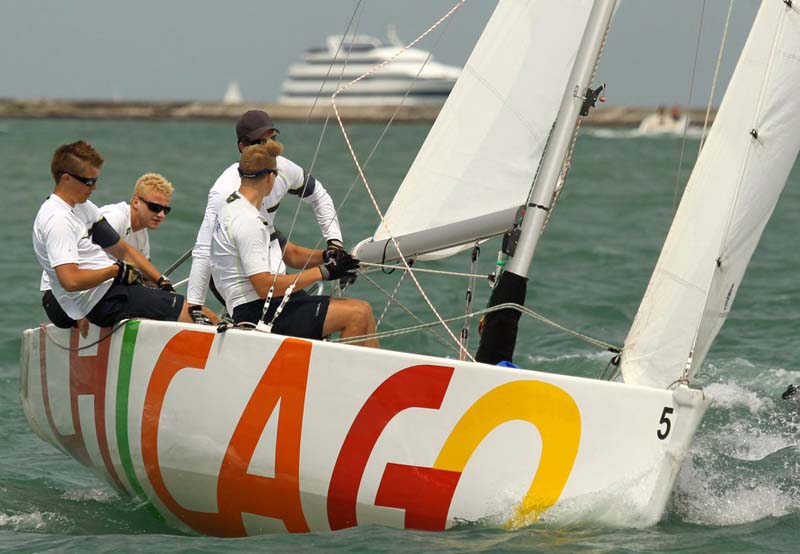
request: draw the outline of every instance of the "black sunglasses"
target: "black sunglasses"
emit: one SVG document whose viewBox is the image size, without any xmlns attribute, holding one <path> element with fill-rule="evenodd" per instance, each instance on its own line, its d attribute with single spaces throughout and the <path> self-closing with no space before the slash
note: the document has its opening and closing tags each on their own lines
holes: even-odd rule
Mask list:
<svg viewBox="0 0 800 554">
<path fill-rule="evenodd" d="M 89 187 L 94 186 L 98 180 L 98 178 L 87 178 L 74 174 L 67 172 L 66 174 L 84 184 Z"/>
<path fill-rule="evenodd" d="M 250 145 L 254 145 L 258 144 L 262 145 L 267 143 L 270 140 L 277 140 L 277 137 L 279 133 L 279 131 L 275 130 L 275 134 L 267 138 L 255 140 L 250 142 Z"/>
<path fill-rule="evenodd" d="M 171 210 L 171 206 L 165 206 L 154 202 L 148 201 L 139 196 L 136 197 L 144 203 L 149 210 L 157 214 L 163 211 L 165 215 L 169 214 Z"/>
</svg>

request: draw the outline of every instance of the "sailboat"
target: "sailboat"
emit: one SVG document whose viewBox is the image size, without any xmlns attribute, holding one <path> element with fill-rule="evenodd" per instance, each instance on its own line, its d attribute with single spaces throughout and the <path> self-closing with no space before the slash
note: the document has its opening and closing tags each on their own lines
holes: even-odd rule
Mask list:
<svg viewBox="0 0 800 554">
<path fill-rule="evenodd" d="M 243 103 L 243 98 L 240 86 L 239 87 L 238 81 L 233 80 L 229 82 L 223 97 L 223 104 L 228 105 L 239 105 Z"/>
<path fill-rule="evenodd" d="M 509 232 L 507 263 L 495 286 L 475 362 L 286 337 L 233 328 L 224 333 L 192 324 L 131 320 L 110 329 L 91 329 L 90 336 L 46 326 L 23 332 L 21 396 L 28 423 L 41 438 L 104 475 L 119 490 L 142 499 L 155 512 L 180 528 L 217 536 L 240 536 L 271 532 L 335 531 L 363 524 L 439 530 L 470 522 L 515 529 L 538 522 L 592 521 L 606 514 L 625 514 L 625 525 L 649 525 L 661 519 L 682 462 L 711 399 L 690 384 L 729 311 L 746 267 L 800 149 L 800 58 L 800 14 L 790 1 L 764 0 L 712 129 L 693 172 L 622 352 L 619 379 L 601 380 L 494 365 L 512 359 L 519 309 L 524 300 L 527 270 L 553 200 L 564 181 L 578 122 L 599 94 L 591 82 L 615 7 L 615 0 L 500 0 L 463 72 L 374 236 L 358 245 L 362 260 L 437 258 L 467 248 L 488 237 Z"/>
</svg>

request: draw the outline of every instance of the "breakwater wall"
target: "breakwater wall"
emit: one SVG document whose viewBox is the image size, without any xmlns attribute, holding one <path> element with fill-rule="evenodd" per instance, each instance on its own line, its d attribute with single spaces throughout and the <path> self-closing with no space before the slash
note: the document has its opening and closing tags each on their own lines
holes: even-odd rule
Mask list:
<svg viewBox="0 0 800 554">
<path fill-rule="evenodd" d="M 322 121 L 335 115 L 329 104 L 319 104 L 312 109 L 308 106 L 294 106 L 272 103 L 253 103 L 231 104 L 189 101 L 135 101 L 36 99 L 23 100 L 11 99 L 0 99 L 0 118 L 67 118 L 90 119 L 153 119 L 174 120 L 209 119 L 234 120 L 246 109 L 263 109 L 279 121 Z M 350 122 L 386 122 L 393 118 L 397 122 L 429 122 L 434 120 L 440 107 L 422 106 L 339 106 L 338 110 L 343 120 Z M 608 127 L 636 127 L 644 117 L 655 111 L 654 107 L 632 107 L 600 106 L 591 112 L 583 124 Z M 705 118 L 705 109 L 691 108 L 687 110 L 693 124 L 701 124 Z M 713 120 L 715 110 L 712 110 L 709 122 Z"/>
</svg>

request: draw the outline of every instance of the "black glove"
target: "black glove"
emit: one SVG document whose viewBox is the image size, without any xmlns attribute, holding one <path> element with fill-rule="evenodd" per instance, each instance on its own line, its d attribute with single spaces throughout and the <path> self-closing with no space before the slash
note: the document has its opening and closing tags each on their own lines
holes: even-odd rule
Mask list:
<svg viewBox="0 0 800 554">
<path fill-rule="evenodd" d="M 170 280 L 162 274 L 156 282 L 157 287 L 164 291 L 171 292 L 176 292 Z"/>
<path fill-rule="evenodd" d="M 356 270 L 360 268 L 359 260 L 346 252 L 318 267 L 322 274 L 323 280 L 335 280 L 343 278 L 355 278 Z"/>
<path fill-rule="evenodd" d="M 113 281 L 114 284 L 131 285 L 142 282 L 143 276 L 140 270 L 135 267 L 130 265 L 123 261 L 118 261 L 114 264 L 118 267 L 118 272 Z"/>
<path fill-rule="evenodd" d="M 353 272 L 354 273 L 349 273 L 341 278 L 340 277 L 339 283 L 339 287 L 342 292 L 356 281 L 357 274 Z"/>
<path fill-rule="evenodd" d="M 205 314 L 202 310 L 202 306 L 198 305 L 192 305 L 188 307 L 188 313 L 192 320 L 195 324 L 208 325 L 213 325 L 213 323 Z"/>
<path fill-rule="evenodd" d="M 327 247 L 323 254 L 323 262 L 327 263 L 334 259 L 336 259 L 344 254 L 348 254 L 345 250 L 342 242 L 336 239 L 329 239 L 327 242 Z"/>
</svg>

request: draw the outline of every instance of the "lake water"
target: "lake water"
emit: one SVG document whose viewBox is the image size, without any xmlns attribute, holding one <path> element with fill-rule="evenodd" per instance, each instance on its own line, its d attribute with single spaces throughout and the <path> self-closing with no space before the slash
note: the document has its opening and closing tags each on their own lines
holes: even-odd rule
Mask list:
<svg viewBox="0 0 800 554">
<path fill-rule="evenodd" d="M 173 210 L 160 230 L 150 234 L 154 263 L 164 268 L 193 245 L 209 188 L 218 174 L 237 158 L 233 122 L 154 122 L 53 120 L 4 120 L 0 126 L 0 161 L 7 186 L 2 228 L 6 244 L 0 263 L 3 324 L 0 328 L 0 552 L 114 552 L 141 551 L 167 553 L 256 552 L 442 552 L 796 552 L 800 529 L 800 404 L 779 399 L 789 383 L 800 384 L 800 254 L 795 241 L 800 231 L 800 176 L 795 170 L 748 270 L 733 311 L 694 382 L 715 398 L 683 466 L 663 522 L 651 528 L 610 528 L 577 524 L 568 528 L 535 527 L 509 532 L 472 525 L 437 534 L 368 527 L 333 533 L 267 536 L 229 540 L 184 535 L 155 519 L 141 502 L 121 496 L 87 469 L 39 439 L 27 425 L 18 397 L 20 332 L 43 320 L 38 291 L 39 269 L 31 250 L 31 225 L 38 207 L 52 189 L 48 163 L 56 145 L 83 138 L 95 145 L 108 160 L 92 200 L 99 205 L 128 199 L 135 179 L 144 172 L 159 171 L 174 183 Z M 587 130 L 579 140 L 568 184 L 534 259 L 527 305 L 555 321 L 621 346 L 640 301 L 673 214 L 681 143 L 679 138 L 641 138 L 625 132 Z M 337 129 L 317 124 L 280 125 L 287 156 L 312 171 L 338 203 L 347 196 L 339 215 L 348 246 L 373 233 L 378 221 Z M 610 356 L 533 320 L 523 320 L 516 361 L 527 368 L 599 377 Z M 365 173 L 384 209 L 426 135 L 428 125 L 397 125 L 383 138 Z M 464 279 L 425 275 L 421 284 L 445 317 L 464 313 Z M 449 354 L 436 337 L 426 332 L 385 340 L 386 347 L 442 355 Z M 291 236 L 296 243 L 313 246 L 320 236 L 309 207 L 302 205 Z M 376 125 L 349 126 L 359 157 L 366 158 L 384 129 Z M 427 322 L 434 317 L 407 278 L 397 299 Z M 376 315 L 382 314 L 387 299 L 362 278 L 348 294 L 371 301 Z M 278 226 L 289 231 L 299 202 L 287 196 L 278 215 Z M 491 272 L 499 245 L 494 240 L 483 246 L 478 272 Z M 402 310 L 390 307 L 381 328 L 388 329 L 414 323 Z M 469 272 L 467 254 L 437 264 L 436 269 Z M 685 182 L 699 144 L 689 139 L 680 183 Z M 474 307 L 484 306 L 490 290 L 485 281 L 478 284 Z M 380 286 L 393 291 L 399 274 L 377 276 Z M 188 265 L 175 272 L 178 279 L 188 274 Z"/>
</svg>

